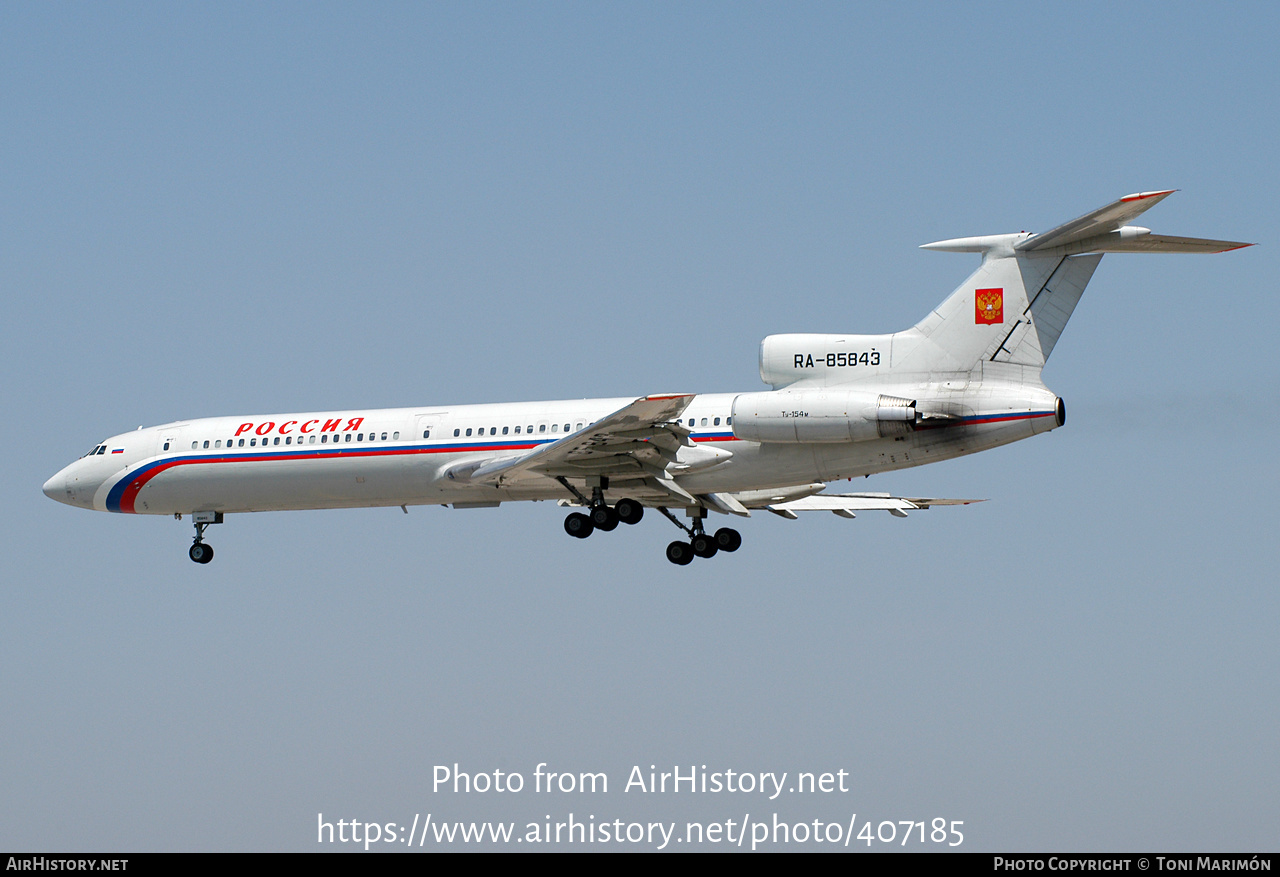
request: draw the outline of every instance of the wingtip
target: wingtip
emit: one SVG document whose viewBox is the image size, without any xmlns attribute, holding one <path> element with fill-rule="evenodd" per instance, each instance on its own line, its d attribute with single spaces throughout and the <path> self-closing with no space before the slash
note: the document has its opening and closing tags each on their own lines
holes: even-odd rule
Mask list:
<svg viewBox="0 0 1280 877">
<path fill-rule="evenodd" d="M 1119 200 L 1123 202 L 1129 202 L 1149 199 L 1150 198 L 1167 196 L 1168 195 L 1180 191 L 1176 189 L 1162 190 L 1136 193 L 1125 196 Z"/>
</svg>

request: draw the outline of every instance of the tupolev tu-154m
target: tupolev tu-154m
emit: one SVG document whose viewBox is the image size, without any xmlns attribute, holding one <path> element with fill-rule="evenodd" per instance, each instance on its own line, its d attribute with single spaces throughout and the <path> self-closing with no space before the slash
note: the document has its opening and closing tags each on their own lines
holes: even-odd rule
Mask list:
<svg viewBox="0 0 1280 877">
<path fill-rule="evenodd" d="M 647 509 L 656 509 L 686 534 L 666 547 L 667 558 L 677 565 L 739 548 L 742 536 L 730 526 L 706 531 L 707 511 L 742 517 L 763 509 L 791 519 L 806 511 L 825 510 L 850 518 L 864 510 L 906 511 L 970 501 L 824 491 L 827 482 L 920 465 L 986 450 L 1054 429 L 1065 424 L 1065 405 L 1041 380 L 1041 372 L 1099 262 L 1105 253 L 1214 253 L 1250 245 L 1240 242 L 1161 235 L 1130 223 L 1173 191 L 1135 193 L 1041 234 L 1024 232 L 953 239 L 923 245 L 933 251 L 981 254 L 981 266 L 916 326 L 890 335 L 788 334 L 766 336 L 760 347 L 760 375 L 771 390 L 732 394 L 661 393 L 642 397 L 218 417 L 184 420 L 109 437 L 48 480 L 43 493 L 70 506 L 127 514 L 191 516 L 196 530 L 189 558 L 203 565 L 214 556 L 204 530 L 234 512 L 439 504 L 463 509 L 524 500 L 555 500 L 571 509 L 563 528 L 574 538 L 638 523 Z"/>
</svg>

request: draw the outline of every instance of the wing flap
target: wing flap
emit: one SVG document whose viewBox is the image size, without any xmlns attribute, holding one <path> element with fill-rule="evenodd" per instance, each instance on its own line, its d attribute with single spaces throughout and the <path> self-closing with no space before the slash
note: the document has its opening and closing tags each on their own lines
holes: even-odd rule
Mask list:
<svg viewBox="0 0 1280 877">
<path fill-rule="evenodd" d="M 946 505 L 965 505 L 985 501 L 977 499 L 949 499 L 941 498 L 897 497 L 881 493 L 863 493 L 859 494 L 819 494 L 782 502 L 767 503 L 760 507 L 785 517 L 794 518 L 797 512 L 808 511 L 831 511 L 843 517 L 854 517 L 857 511 L 886 511 L 898 517 L 905 517 L 908 511 Z"/>
<path fill-rule="evenodd" d="M 751 513 L 743 504 L 731 494 L 725 493 L 710 493 L 702 496 L 714 509 L 726 514 L 731 514 L 743 517 L 750 517 Z"/>
</svg>

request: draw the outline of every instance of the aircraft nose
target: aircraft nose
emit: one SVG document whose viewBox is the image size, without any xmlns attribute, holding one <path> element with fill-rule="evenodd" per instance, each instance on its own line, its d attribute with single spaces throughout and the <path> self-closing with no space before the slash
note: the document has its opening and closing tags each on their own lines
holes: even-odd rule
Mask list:
<svg viewBox="0 0 1280 877">
<path fill-rule="evenodd" d="M 52 499 L 65 504 L 75 506 L 83 506 L 82 498 L 77 489 L 76 479 L 71 475 L 70 466 L 58 472 L 44 483 L 42 490 L 45 495 Z"/>
<path fill-rule="evenodd" d="M 51 499 L 63 502 L 66 482 L 66 476 L 60 472 L 45 482 L 42 489 L 44 494 Z"/>
</svg>

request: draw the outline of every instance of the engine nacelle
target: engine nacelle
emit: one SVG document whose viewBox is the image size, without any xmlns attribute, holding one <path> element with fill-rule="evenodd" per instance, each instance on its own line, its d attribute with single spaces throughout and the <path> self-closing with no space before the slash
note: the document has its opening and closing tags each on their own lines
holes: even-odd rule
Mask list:
<svg viewBox="0 0 1280 877">
<path fill-rule="evenodd" d="M 913 428 L 917 419 L 916 402 L 909 399 L 872 393 L 815 389 L 810 390 L 752 393 L 736 396 L 733 405 L 733 432 L 738 438 L 763 443 L 831 443 L 863 441 L 904 434 Z"/>
</svg>

